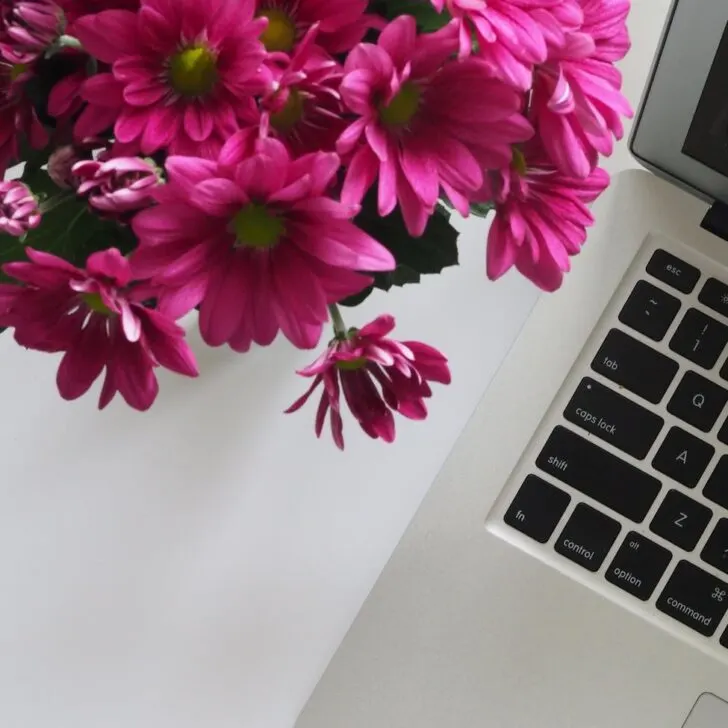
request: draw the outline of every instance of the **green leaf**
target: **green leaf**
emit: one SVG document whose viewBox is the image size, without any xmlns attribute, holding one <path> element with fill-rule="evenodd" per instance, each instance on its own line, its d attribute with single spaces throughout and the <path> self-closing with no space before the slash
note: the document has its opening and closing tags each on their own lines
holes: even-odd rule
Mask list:
<svg viewBox="0 0 728 728">
<path fill-rule="evenodd" d="M 78 266 L 83 266 L 91 253 L 113 247 L 120 249 L 125 254 L 131 251 L 137 242 L 130 229 L 113 222 L 101 219 L 90 211 L 86 202 L 57 187 L 48 176 L 44 169 L 26 169 L 23 180 L 43 203 L 68 194 L 68 199 L 44 213 L 41 225 L 27 234 L 23 240 L 0 233 L 0 265 L 8 262 L 26 259 L 25 247 L 29 246 L 61 257 Z M 8 277 L 0 271 L 0 280 L 8 281 Z"/>
<path fill-rule="evenodd" d="M 441 273 L 444 269 L 458 264 L 457 232 L 450 222 L 450 213 L 442 206 L 438 205 L 435 212 L 431 217 L 424 233 L 420 238 L 415 238 L 408 233 L 399 208 L 385 218 L 380 217 L 377 210 L 376 194 L 371 191 L 364 200 L 362 210 L 355 221 L 358 226 L 390 250 L 393 254 L 398 265 L 394 271 L 373 274 L 374 286 L 342 302 L 345 306 L 355 306 L 364 301 L 375 287 L 387 291 L 393 286 L 402 286 L 421 282 L 421 276 Z"/>
<path fill-rule="evenodd" d="M 472 203 L 470 207 L 470 213 L 476 216 L 483 218 L 487 218 L 490 213 L 495 209 L 495 204 L 491 202 L 484 202 L 482 203 Z"/>
<path fill-rule="evenodd" d="M 408 14 L 414 17 L 420 30 L 427 32 L 433 32 L 445 26 L 452 19 L 448 12 L 438 13 L 429 0 L 382 0 L 379 4 L 380 10 L 387 18 L 392 19 L 404 14 Z"/>
</svg>

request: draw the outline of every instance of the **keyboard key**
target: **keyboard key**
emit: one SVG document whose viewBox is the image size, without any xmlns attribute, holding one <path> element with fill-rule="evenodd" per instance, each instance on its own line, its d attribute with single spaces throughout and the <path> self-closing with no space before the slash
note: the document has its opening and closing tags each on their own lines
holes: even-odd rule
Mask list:
<svg viewBox="0 0 728 728">
<path fill-rule="evenodd" d="M 702 536 L 712 517 L 712 510 L 676 490 L 671 490 L 665 498 L 650 525 L 651 531 L 680 547 L 688 551 L 692 551 Z"/>
<path fill-rule="evenodd" d="M 605 576 L 608 581 L 638 598 L 644 601 L 648 600 L 662 577 L 672 558 L 670 551 L 639 534 L 631 531 L 626 537 L 617 554 L 607 570 Z"/>
<path fill-rule="evenodd" d="M 701 634 L 710 637 L 715 633 L 728 608 L 728 584 L 712 576 L 698 567 L 686 561 L 681 561 L 676 567 L 656 605 L 659 610 Z"/>
<path fill-rule="evenodd" d="M 554 429 L 537 460 L 538 468 L 567 484 L 605 506 L 636 522 L 643 521 L 661 488 L 660 481 L 639 469 L 612 455 L 563 427 L 559 426 Z"/>
<path fill-rule="evenodd" d="M 571 497 L 567 493 L 535 476 L 530 475 L 525 480 L 504 518 L 505 522 L 510 526 L 541 543 L 546 543 L 555 529 L 571 501 Z"/>
<path fill-rule="evenodd" d="M 647 266 L 647 270 L 649 274 L 683 293 L 688 294 L 693 291 L 701 275 L 699 270 L 669 253 L 661 249 L 655 252 Z"/>
<path fill-rule="evenodd" d="M 706 369 L 712 369 L 728 343 L 728 327 L 709 316 L 696 309 L 689 309 L 671 340 L 670 349 L 696 364 Z"/>
<path fill-rule="evenodd" d="M 707 563 L 728 574 L 728 519 L 722 517 L 719 521 L 704 547 L 701 554 L 701 558 Z"/>
<path fill-rule="evenodd" d="M 714 278 L 710 278 L 705 284 L 698 297 L 701 303 L 722 315 L 728 317 L 728 286 L 722 282 Z"/>
<path fill-rule="evenodd" d="M 728 380 L 728 360 L 726 360 L 720 371 L 720 377 L 724 380 Z"/>
<path fill-rule="evenodd" d="M 662 418 L 590 378 L 584 378 L 563 414 L 566 419 L 629 454 L 639 459 L 645 458 L 665 423 Z"/>
<path fill-rule="evenodd" d="M 728 508 L 728 454 L 720 459 L 715 469 L 711 475 L 703 491 L 706 498 L 725 508 Z"/>
<path fill-rule="evenodd" d="M 662 340 L 676 316 L 681 305 L 678 299 L 645 281 L 639 281 L 635 287 L 619 315 L 619 320 L 626 325 L 655 341 Z"/>
<path fill-rule="evenodd" d="M 653 467 L 674 480 L 690 488 L 694 488 L 700 480 L 715 452 L 715 448 L 690 434 L 678 427 L 673 427 L 668 434 L 653 460 Z"/>
<path fill-rule="evenodd" d="M 721 428 L 718 433 L 718 438 L 720 442 L 724 444 L 728 444 L 728 418 Z"/>
<path fill-rule="evenodd" d="M 720 639 L 720 642 L 721 646 L 728 648 L 728 628 L 726 628 L 726 629 L 723 633 Z"/>
<path fill-rule="evenodd" d="M 556 541 L 555 550 L 560 554 L 590 571 L 595 572 L 599 569 L 620 532 L 621 526 L 618 522 L 589 506 L 585 504 L 579 504 Z"/>
<path fill-rule="evenodd" d="M 697 374 L 689 371 L 684 376 L 667 407 L 669 412 L 704 432 L 709 432 L 713 427 L 728 401 L 728 391 Z"/>
<path fill-rule="evenodd" d="M 607 336 L 591 365 L 593 370 L 619 385 L 652 403 L 656 404 L 661 401 L 677 373 L 679 365 L 668 357 L 655 351 L 650 347 L 619 330 L 613 329 Z"/>
</svg>

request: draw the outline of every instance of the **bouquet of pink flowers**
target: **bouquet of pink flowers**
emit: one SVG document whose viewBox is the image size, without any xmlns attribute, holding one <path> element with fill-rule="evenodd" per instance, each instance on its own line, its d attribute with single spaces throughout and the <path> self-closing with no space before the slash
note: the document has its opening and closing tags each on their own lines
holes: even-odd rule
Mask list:
<svg viewBox="0 0 728 728">
<path fill-rule="evenodd" d="M 458 263 L 457 236 L 449 215 L 494 214 L 486 245 L 487 276 L 495 280 L 513 267 L 548 292 L 558 288 L 592 221 L 588 206 L 607 186 L 609 177 L 597 164 L 623 134 L 622 117 L 631 115 L 615 65 L 630 47 L 625 23 L 630 0 L 0 0 L 0 263 L 0 321 L 24 348 L 62 354 L 56 382 L 63 399 L 83 396 L 103 373 L 98 407 L 105 408 L 118 392 L 133 409 L 148 410 L 158 394 L 157 367 L 193 377 L 199 372 L 179 319 L 196 309 L 202 339 L 212 347 L 227 345 L 237 352 L 271 344 L 280 332 L 297 348 L 314 349 L 331 326 L 325 351 L 300 375 L 311 378 L 311 388 L 288 411 L 300 409 L 317 389 L 321 394 L 314 426 L 319 436 L 328 417 L 335 444 L 343 448 L 342 400 L 367 435 L 390 442 L 395 438 L 395 412 L 410 419 L 425 419 L 432 384 L 451 381 L 446 357 L 430 345 L 391 338 L 395 320 L 387 314 L 359 327 L 343 320 L 372 290 L 412 284 Z"/>
</svg>

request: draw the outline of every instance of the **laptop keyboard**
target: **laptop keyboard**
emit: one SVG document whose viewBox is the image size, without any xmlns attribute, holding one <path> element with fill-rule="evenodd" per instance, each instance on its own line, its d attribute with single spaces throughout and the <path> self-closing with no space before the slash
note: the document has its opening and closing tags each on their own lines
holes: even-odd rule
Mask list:
<svg viewBox="0 0 728 728">
<path fill-rule="evenodd" d="M 612 593 L 617 600 L 633 600 L 632 609 L 641 602 L 653 619 L 657 609 L 677 631 L 685 628 L 698 639 L 709 638 L 728 657 L 728 408 L 728 282 L 709 275 L 687 259 L 698 259 L 691 250 L 682 257 L 660 247 L 643 256 L 631 285 L 618 298 L 598 329 L 604 332 L 587 347 L 557 399 L 555 415 L 547 418 L 548 429 L 541 429 L 496 509 L 498 521 L 513 529 L 509 540 L 530 542 L 553 563 L 563 558 L 564 570 L 603 582 L 598 590 Z"/>
</svg>

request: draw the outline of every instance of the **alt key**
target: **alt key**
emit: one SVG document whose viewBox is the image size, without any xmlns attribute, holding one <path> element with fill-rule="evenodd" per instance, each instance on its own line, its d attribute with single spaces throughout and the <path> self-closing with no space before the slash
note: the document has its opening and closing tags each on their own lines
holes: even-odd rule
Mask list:
<svg viewBox="0 0 728 728">
<path fill-rule="evenodd" d="M 662 577 L 670 562 L 671 556 L 670 551 L 638 533 L 630 532 L 625 539 L 617 554 L 607 570 L 605 576 L 608 581 L 623 590 L 644 601 L 648 600 Z"/>
</svg>

